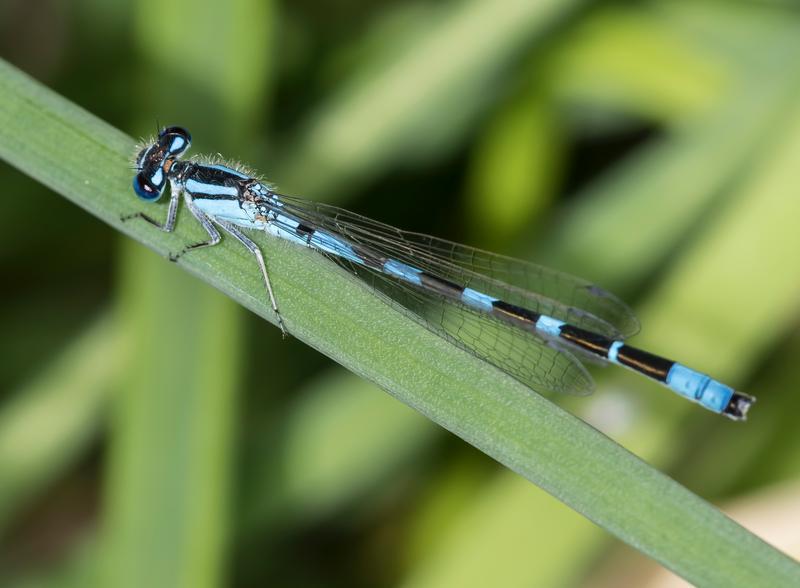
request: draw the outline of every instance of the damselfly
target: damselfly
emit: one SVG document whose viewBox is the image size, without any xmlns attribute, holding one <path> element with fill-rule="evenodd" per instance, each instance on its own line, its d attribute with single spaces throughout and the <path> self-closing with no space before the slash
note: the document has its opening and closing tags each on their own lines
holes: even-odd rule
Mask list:
<svg viewBox="0 0 800 588">
<path fill-rule="evenodd" d="M 222 230 L 242 243 L 255 257 L 280 328 L 286 332 L 261 250 L 241 229 L 259 230 L 319 252 L 371 285 L 376 293 L 411 314 L 429 329 L 511 375 L 538 392 L 591 393 L 593 382 L 576 355 L 621 365 L 661 383 L 677 393 L 733 420 L 743 420 L 755 399 L 682 364 L 642 351 L 623 342 L 638 330 L 638 322 L 630 309 L 613 295 L 584 280 L 528 263 L 420 234 L 402 231 L 338 208 L 279 194 L 248 171 L 212 160 L 180 160 L 192 139 L 183 127 L 167 127 L 138 151 L 133 186 L 138 197 L 151 202 L 160 199 L 169 181 L 171 194 L 166 220 L 162 223 L 140 212 L 122 219 L 140 218 L 169 233 L 175 226 L 180 198 L 208 235 L 208 240 L 186 246 L 171 259 L 200 248 L 219 244 Z"/>
</svg>

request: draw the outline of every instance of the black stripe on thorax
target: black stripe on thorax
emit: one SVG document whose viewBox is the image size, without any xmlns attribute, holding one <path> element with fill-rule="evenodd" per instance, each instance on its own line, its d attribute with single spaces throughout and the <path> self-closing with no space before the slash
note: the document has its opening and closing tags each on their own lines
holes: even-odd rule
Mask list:
<svg viewBox="0 0 800 588">
<path fill-rule="evenodd" d="M 221 200 L 239 201 L 240 199 L 239 194 L 212 194 L 206 193 L 199 191 L 191 191 L 186 190 L 191 196 L 193 200 L 216 200 L 223 201 Z"/>
</svg>

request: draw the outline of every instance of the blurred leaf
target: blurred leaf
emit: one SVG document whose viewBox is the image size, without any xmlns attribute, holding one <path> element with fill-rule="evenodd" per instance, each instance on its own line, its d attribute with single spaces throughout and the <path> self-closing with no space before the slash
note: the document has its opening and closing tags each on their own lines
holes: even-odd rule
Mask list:
<svg viewBox="0 0 800 588">
<path fill-rule="evenodd" d="M 18 390 L 0 411 L 0 530 L 0 537 L 14 517 L 31 504 L 57 477 L 61 475 L 81 457 L 98 432 L 111 386 L 110 380 L 118 371 L 124 355 L 118 330 L 111 317 L 103 316 L 74 342 L 54 361 L 44 368 L 35 380 Z"/>
<path fill-rule="evenodd" d="M 388 306 L 344 272 L 314 253 L 264 236 L 253 235 L 268 252 L 274 284 L 290 332 L 359 374 L 368 377 L 408 404 L 530 480 L 609 531 L 696 583 L 732 586 L 785 585 L 800 582 L 800 566 L 743 529 L 683 487 L 653 469 L 616 444 L 503 373 L 454 346 Z M 119 227 L 122 196 L 128 199 L 130 171 L 124 163 L 132 142 L 4 63 L 0 67 L 0 156 Z M 182 263 L 263 316 L 272 318 L 251 260 L 243 250 L 220 246 L 213 253 L 199 252 Z M 136 510 L 148 510 L 146 495 L 158 503 L 157 513 L 188 514 L 163 509 L 172 500 L 173 508 L 188 499 L 177 471 L 165 470 L 161 475 L 176 476 L 174 489 L 184 489 L 168 496 L 153 495 L 145 477 L 137 477 L 143 487 L 130 486 L 122 472 L 115 478 L 110 491 L 128 494 L 130 512 L 119 513 L 136 536 Z M 233 377 L 216 368 L 222 354 L 235 352 L 218 344 L 231 322 L 208 316 L 204 322 L 222 333 L 193 350 L 173 349 L 174 353 L 192 352 L 199 366 L 197 374 L 179 374 L 184 378 L 197 378 L 206 368 L 212 372 L 202 390 L 218 390 Z M 171 446 L 162 424 L 160 437 L 144 438 L 141 428 L 131 441 L 152 449 L 149 455 L 119 445 L 114 451 L 132 451 L 142 459 L 155 459 L 165 450 L 164 463 L 171 463 L 179 453 L 184 468 L 199 463 L 202 451 Z M 150 403 L 164 402 L 166 415 L 182 418 L 175 398 L 150 394 L 142 401 L 131 395 L 122 396 L 131 405 L 125 412 L 132 419 L 164 419 L 160 412 L 138 413 Z M 123 229 L 162 252 L 173 239 L 187 236 L 181 227 L 175 236 L 127 224 Z M 144 379 L 158 373 L 170 377 L 169 360 L 159 356 L 133 377 Z M 128 302 L 146 305 L 146 315 L 157 317 L 162 306 L 175 292 Z M 215 559 L 190 568 L 190 577 L 212 582 Z M 143 340 L 149 344 L 165 336 L 152 322 L 133 329 L 152 329 Z M 207 546 L 216 539 L 217 518 L 200 531 Z M 182 399 L 184 405 L 220 399 L 211 393 L 206 397 Z M 203 314 L 190 299 L 183 302 L 193 318 Z M 119 577 L 133 578 L 140 569 L 118 570 Z M 209 496 L 202 492 L 189 501 L 188 509 Z M 197 479 L 216 474 L 220 471 L 202 471 Z M 216 438 L 216 431 L 200 436 Z M 149 466 L 131 464 L 148 472 Z"/>
<path fill-rule="evenodd" d="M 632 288 L 679 246 L 690 230 L 696 227 L 699 219 L 716 205 L 720 192 L 729 188 L 751 158 L 769 143 L 771 133 L 783 128 L 785 112 L 795 103 L 798 77 L 785 74 L 786 56 L 800 56 L 800 23 L 788 23 L 781 30 L 766 29 L 763 36 L 747 37 L 746 45 L 761 50 L 743 63 L 727 99 L 713 114 L 691 127 L 675 132 L 639 150 L 613 171 L 592 184 L 578 197 L 542 245 L 548 264 L 591 278 L 601 278 L 603 286 L 623 293 Z M 706 27 L 695 33 L 713 35 Z"/>
<path fill-rule="evenodd" d="M 518 96 L 496 115 L 476 146 L 468 187 L 467 212 L 474 230 L 481 242 L 491 244 L 492 235 L 515 235 L 540 215 L 553 199 L 556 184 L 561 174 L 564 152 L 564 136 L 550 98 L 537 84 Z"/>
<path fill-rule="evenodd" d="M 229 485 L 232 466 L 230 459 L 231 432 L 237 380 L 237 308 L 217 293 L 198 285 L 166 262 L 148 263 L 151 254 L 128 242 L 125 253 L 121 315 L 134 355 L 125 375 L 123 389 L 114 410 L 105 509 L 104 549 L 105 584 L 116 586 L 215 586 L 220 581 L 224 562 Z"/>
<path fill-rule="evenodd" d="M 39 567 L 23 577 L 13 579 L 3 584 L 4 588 L 85 588 L 89 586 L 101 586 L 98 576 L 98 565 L 100 561 L 97 555 L 97 541 L 93 538 L 80 538 L 71 545 L 70 553 L 64 560 Z"/>
<path fill-rule="evenodd" d="M 362 495 L 419 453 L 420 449 L 430 440 L 435 430 L 428 421 L 384 394 L 371 383 L 345 372 L 331 371 L 295 394 L 298 400 L 281 419 L 275 436 L 263 437 L 263 448 L 249 461 L 243 519 L 246 527 L 264 523 L 265 519 L 288 518 L 308 520 L 322 516 Z"/>
<path fill-rule="evenodd" d="M 265 79 L 269 79 L 272 56 L 274 52 L 272 34 L 274 3 L 270 1 L 250 0 L 209 4 L 200 9 L 195 2 L 186 0 L 163 2 L 156 0 L 142 0 L 134 12 L 138 45 L 140 50 L 167 75 L 182 82 L 181 89 L 192 88 L 203 98 L 209 99 L 216 106 L 205 110 L 217 113 L 213 118 L 224 117 L 227 139 L 239 137 L 267 112 Z M 199 97 L 174 95 L 161 87 L 152 111 L 164 115 L 164 110 L 175 111 L 175 104 L 183 104 L 184 108 L 191 108 Z M 175 28 L 179 22 L 184 28 Z M 170 124 L 187 124 L 176 121 Z"/>
<path fill-rule="evenodd" d="M 796 221 L 800 216 L 800 200 L 796 193 L 796 175 L 800 165 L 800 111 L 797 107 L 800 86 L 795 94 L 794 108 L 782 116 L 782 132 L 773 133 L 770 145 L 761 153 L 751 175 L 744 179 L 739 189 L 703 223 L 690 254 L 684 256 L 672 275 L 656 290 L 644 312 L 654 315 L 648 324 L 651 331 L 659 334 L 659 338 L 690 356 L 701 356 L 714 372 L 723 372 L 740 379 L 749 369 L 735 358 L 760 356 L 787 327 L 787 320 L 795 316 L 800 305 L 800 265 L 786 258 L 786 252 L 800 252 L 800 231 L 796 231 Z M 719 353 L 719 342 L 724 340 L 726 353 Z M 673 334 L 669 340 L 662 333 Z M 664 311 L 667 306 L 677 312 Z"/>
<path fill-rule="evenodd" d="M 453 525 L 466 516 L 472 504 L 476 501 L 498 471 L 495 462 L 469 448 L 465 451 L 460 451 L 442 463 L 429 482 L 427 491 L 416 500 L 414 516 L 409 526 L 405 557 L 409 574 L 414 574 L 431 557 L 436 553 L 441 543 L 446 542 Z"/>
<path fill-rule="evenodd" d="M 583 108 L 600 106 L 666 124 L 684 123 L 706 113 L 718 102 L 729 83 L 726 63 L 700 44 L 688 45 L 685 38 L 672 29 L 658 12 L 630 7 L 613 7 L 607 10 L 595 11 L 582 21 L 561 40 L 548 65 L 553 74 L 554 92 L 563 100 Z"/>
<path fill-rule="evenodd" d="M 511 587 L 570 585 L 586 564 L 588 558 L 593 556 L 602 538 L 600 530 L 590 522 L 567 509 L 508 471 L 498 474 L 451 526 L 440 544 L 415 566 L 410 576 L 402 585 L 408 588 L 448 586 L 475 587 L 491 585 Z M 536 565 L 530 565 L 531 554 L 535 554 Z"/>
<path fill-rule="evenodd" d="M 449 147 L 464 134 L 475 116 L 498 91 L 494 81 L 516 56 L 548 28 L 580 4 L 582 0 L 529 2 L 524 0 L 460 0 L 441 5 L 438 17 L 432 16 L 423 33 L 408 32 L 391 57 L 381 53 L 383 63 L 365 63 L 365 75 L 354 74 L 352 81 L 310 116 L 284 166 L 282 185 L 309 194 L 331 195 L 379 173 L 393 162 L 427 160 Z"/>
<path fill-rule="evenodd" d="M 632 288 L 668 255 L 715 201 L 718 191 L 726 188 L 750 157 L 758 150 L 774 127 L 781 119 L 782 105 L 788 102 L 788 87 L 774 88 L 766 84 L 755 87 L 752 95 L 741 95 L 741 100 L 727 106 L 706 123 L 699 124 L 693 131 L 674 134 L 641 149 L 609 175 L 592 184 L 570 209 L 563 223 L 554 229 L 542 246 L 551 265 L 591 277 L 601 276 L 604 287 L 624 292 Z M 594 253 L 599 250 L 605 252 L 601 257 Z"/>
</svg>

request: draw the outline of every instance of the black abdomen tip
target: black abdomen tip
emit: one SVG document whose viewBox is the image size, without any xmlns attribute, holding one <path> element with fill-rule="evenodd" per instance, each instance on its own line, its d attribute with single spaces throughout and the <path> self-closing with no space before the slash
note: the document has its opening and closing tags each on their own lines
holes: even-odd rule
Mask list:
<svg viewBox="0 0 800 588">
<path fill-rule="evenodd" d="M 746 420 L 747 413 L 750 408 L 756 401 L 755 397 L 739 392 L 734 392 L 726 408 L 724 409 L 723 414 L 733 420 L 741 421 L 742 420 Z"/>
</svg>

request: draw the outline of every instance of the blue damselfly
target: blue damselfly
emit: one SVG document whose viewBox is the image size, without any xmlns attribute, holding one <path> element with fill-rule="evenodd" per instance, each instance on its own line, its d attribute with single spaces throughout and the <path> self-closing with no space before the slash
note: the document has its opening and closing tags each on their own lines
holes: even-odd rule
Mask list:
<svg viewBox="0 0 800 588">
<path fill-rule="evenodd" d="M 183 127 L 167 127 L 138 151 L 133 186 L 138 197 L 151 202 L 158 200 L 170 183 L 170 200 L 166 220 L 162 223 L 141 212 L 123 217 L 123 221 L 138 217 L 169 233 L 175 226 L 180 198 L 208 235 L 208 240 L 186 246 L 173 260 L 188 252 L 220 243 L 220 228 L 243 244 L 255 257 L 280 328 L 285 329 L 261 249 L 241 229 L 259 230 L 321 253 L 371 285 L 377 293 L 419 319 L 427 328 L 500 368 L 538 392 L 591 393 L 593 380 L 575 355 L 621 365 L 646 376 L 710 410 L 741 421 L 755 399 L 691 368 L 625 344 L 624 339 L 638 331 L 638 322 L 630 309 L 615 296 L 584 280 L 540 266 L 416 233 L 403 231 L 335 207 L 280 194 L 246 170 L 214 160 L 180 160 L 192 139 Z"/>
</svg>

